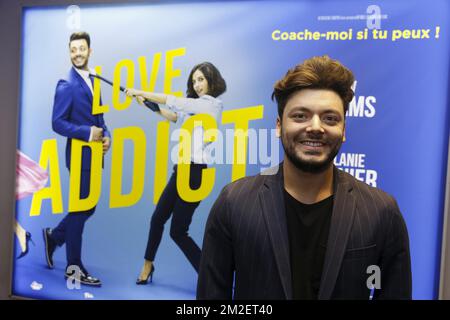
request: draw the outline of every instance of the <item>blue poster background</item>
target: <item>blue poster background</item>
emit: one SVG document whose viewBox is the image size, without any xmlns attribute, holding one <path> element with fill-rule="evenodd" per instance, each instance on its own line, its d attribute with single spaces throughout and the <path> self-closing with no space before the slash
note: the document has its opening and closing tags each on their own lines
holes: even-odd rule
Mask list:
<svg viewBox="0 0 450 320">
<path fill-rule="evenodd" d="M 396 198 L 406 221 L 410 238 L 413 279 L 413 297 L 417 299 L 437 298 L 449 124 L 448 90 L 449 86 L 449 6 L 447 1 L 402 0 L 376 2 L 386 18 L 381 20 L 381 30 L 410 29 L 415 30 L 430 29 L 429 39 L 378 39 L 356 40 L 356 32 L 367 28 L 367 20 L 354 17 L 366 14 L 371 1 L 233 1 L 97 6 L 80 6 L 80 29 L 90 32 L 93 51 L 89 66 L 102 66 L 104 76 L 111 78 L 116 64 L 123 59 L 131 59 L 136 65 L 135 87 L 140 87 L 138 57 L 146 56 L 149 70 L 155 53 L 164 53 L 154 91 L 163 92 L 165 52 L 184 47 L 186 54 L 174 60 L 174 66 L 182 72 L 172 83 L 172 90 L 185 92 L 187 77 L 192 66 L 203 61 L 211 61 L 218 67 L 227 82 L 228 88 L 222 99 L 226 110 L 264 105 L 264 118 L 250 122 L 250 127 L 256 129 L 273 129 L 277 115 L 276 106 L 270 99 L 274 83 L 291 67 L 309 57 L 326 54 L 339 60 L 354 72 L 356 79 L 356 96 L 346 120 L 347 139 L 337 159 L 342 159 L 342 154 L 363 156 L 365 165 L 358 168 L 347 162 L 341 168 L 358 170 L 359 178 L 370 180 Z M 44 202 L 40 216 L 29 217 L 31 197 L 18 201 L 16 213 L 18 221 L 32 234 L 36 244 L 25 258 L 15 261 L 13 291 L 15 295 L 37 298 L 62 299 L 195 299 L 197 274 L 168 235 L 169 222 L 156 258 L 157 271 L 152 285 L 138 287 L 134 283 L 142 265 L 150 218 L 154 208 L 153 197 L 154 159 L 157 123 L 162 119 L 134 103 L 128 109 L 119 111 L 113 109 L 104 116 L 109 129 L 133 126 L 141 127 L 146 133 L 147 158 L 144 194 L 138 203 L 132 207 L 109 209 L 109 189 L 111 170 L 111 151 L 105 158 L 102 193 L 95 215 L 87 222 L 84 234 L 83 260 L 90 272 L 102 279 L 102 288 L 83 287 L 79 290 L 68 290 L 63 275 L 65 264 L 65 249 L 61 248 L 55 254 L 56 270 L 48 270 L 45 265 L 41 228 L 55 226 L 64 216 L 51 214 L 50 202 Z M 65 139 L 51 130 L 51 117 L 54 93 L 57 81 L 66 74 L 71 66 L 68 49 L 68 39 L 73 30 L 66 26 L 69 15 L 66 6 L 24 9 L 23 22 L 20 127 L 18 148 L 37 162 L 43 140 L 56 138 L 58 143 L 64 210 L 67 210 L 69 179 L 64 164 Z M 201 246 L 205 224 L 211 207 L 223 186 L 231 181 L 231 164 L 217 165 L 214 191 L 198 206 L 190 228 L 191 237 Z M 353 40 L 306 40 L 276 41 L 271 37 L 274 30 L 298 32 L 306 30 L 324 32 L 353 30 Z M 131 186 L 132 159 L 125 156 L 124 177 L 124 191 Z M 103 102 L 111 104 L 112 89 L 102 83 Z M 257 174 L 264 164 L 247 165 L 247 175 Z M 34 281 L 43 285 L 42 290 L 34 290 L 29 286 Z M 220 125 L 221 130 L 232 129 L 233 125 Z M 127 145 L 126 154 L 133 149 Z M 271 150 L 281 155 L 282 150 Z"/>
</svg>

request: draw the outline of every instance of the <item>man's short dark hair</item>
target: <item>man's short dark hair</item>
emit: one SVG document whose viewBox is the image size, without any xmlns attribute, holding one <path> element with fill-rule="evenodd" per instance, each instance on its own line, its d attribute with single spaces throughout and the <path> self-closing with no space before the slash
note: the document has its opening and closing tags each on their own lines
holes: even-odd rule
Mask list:
<svg viewBox="0 0 450 320">
<path fill-rule="evenodd" d="M 69 46 L 70 48 L 70 43 L 75 40 L 83 39 L 87 40 L 86 41 L 89 49 L 90 47 L 90 37 L 88 33 L 86 32 L 74 32 L 76 33 L 72 33 L 70 37 Z"/>
<path fill-rule="evenodd" d="M 331 90 L 337 93 L 342 100 L 345 114 L 348 109 L 350 101 L 354 98 L 354 93 L 351 87 L 354 82 L 354 77 L 352 72 L 338 61 L 331 59 L 328 55 L 316 56 L 306 60 L 288 71 L 284 78 L 276 82 L 274 86 L 274 90 L 272 94 L 272 100 L 275 98 L 278 105 L 278 114 L 281 120 L 286 104 L 292 94 L 303 89 L 324 89 Z"/>
<path fill-rule="evenodd" d="M 219 71 L 212 63 L 208 62 L 203 62 L 193 67 L 189 75 L 187 83 L 187 98 L 199 98 L 193 87 L 193 83 L 192 78 L 193 75 L 196 70 L 200 70 L 205 77 L 208 83 L 208 95 L 215 97 L 217 97 L 226 91 L 226 83 Z"/>
</svg>

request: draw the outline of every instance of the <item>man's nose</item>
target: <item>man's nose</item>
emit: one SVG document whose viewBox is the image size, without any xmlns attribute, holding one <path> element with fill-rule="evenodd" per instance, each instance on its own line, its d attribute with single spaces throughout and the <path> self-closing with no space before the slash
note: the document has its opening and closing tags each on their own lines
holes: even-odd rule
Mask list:
<svg viewBox="0 0 450 320">
<path fill-rule="evenodd" d="M 306 130 L 308 131 L 306 132 L 317 132 L 324 133 L 324 130 L 322 126 L 322 123 L 319 116 L 318 115 L 314 115 L 311 119 L 311 120 Z"/>
</svg>

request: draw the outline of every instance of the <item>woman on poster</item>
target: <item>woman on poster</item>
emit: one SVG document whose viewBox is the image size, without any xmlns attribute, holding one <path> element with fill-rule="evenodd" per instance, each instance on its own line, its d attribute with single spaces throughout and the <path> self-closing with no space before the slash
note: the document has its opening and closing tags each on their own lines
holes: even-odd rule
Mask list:
<svg viewBox="0 0 450 320">
<path fill-rule="evenodd" d="M 48 174 L 35 162 L 27 156 L 18 150 L 17 149 L 16 172 L 16 201 L 24 198 L 43 188 L 46 184 L 48 179 Z M 29 251 L 29 243 L 32 239 L 31 234 L 22 227 L 17 220 L 14 220 L 14 231 L 17 237 L 21 249 L 21 253 L 18 258 L 19 259 L 25 256 Z"/>
<path fill-rule="evenodd" d="M 201 250 L 188 234 L 188 230 L 194 213 L 200 202 L 185 202 L 177 192 L 177 165 L 175 165 L 174 170 L 160 198 L 152 215 L 144 263 L 136 284 L 141 285 L 151 282 L 154 270 L 154 261 L 162 236 L 165 224 L 172 215 L 170 235 L 194 268 L 198 272 Z M 212 63 L 204 62 L 195 66 L 191 71 L 187 83 L 187 98 L 181 98 L 160 93 L 146 92 L 134 89 L 126 89 L 127 96 L 135 97 L 141 105 L 145 99 L 160 104 L 164 104 L 168 108 L 161 108 L 158 112 L 162 117 L 181 125 L 190 117 L 196 114 L 209 114 L 219 121 L 224 104 L 217 97 L 224 93 L 226 89 L 226 84 L 218 69 Z M 209 143 L 204 143 L 202 140 L 196 143 L 195 139 L 204 137 L 193 134 L 193 149 L 191 154 L 190 177 L 189 185 L 193 189 L 197 189 L 201 184 L 202 170 L 207 167 L 205 151 Z"/>
</svg>

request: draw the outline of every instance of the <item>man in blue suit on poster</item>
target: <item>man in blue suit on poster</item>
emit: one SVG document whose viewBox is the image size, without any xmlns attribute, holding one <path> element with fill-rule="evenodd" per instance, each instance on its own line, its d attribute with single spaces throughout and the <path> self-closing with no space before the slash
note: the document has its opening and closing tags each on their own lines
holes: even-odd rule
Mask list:
<svg viewBox="0 0 450 320">
<path fill-rule="evenodd" d="M 58 82 L 55 94 L 52 119 L 53 130 L 63 136 L 67 137 L 66 152 L 66 165 L 70 172 L 72 139 L 77 139 L 87 142 L 98 141 L 103 143 L 103 155 L 109 150 L 111 142 L 110 134 L 105 124 L 102 114 L 92 115 L 93 81 L 91 75 L 96 72 L 88 68 L 88 63 L 92 50 L 90 46 L 90 36 L 85 32 L 77 32 L 70 35 L 69 48 L 72 67 L 67 78 Z M 67 265 L 65 274 L 66 278 L 76 276 L 82 284 L 94 286 L 101 286 L 101 281 L 88 273 L 81 260 L 82 236 L 85 223 L 95 211 L 95 207 L 89 210 L 80 212 L 69 212 L 56 228 L 44 228 L 43 232 L 46 260 L 49 268 L 54 269 L 53 254 L 57 247 L 66 244 Z M 87 198 L 90 191 L 91 149 L 83 146 L 81 163 L 80 192 L 80 199 Z"/>
</svg>

